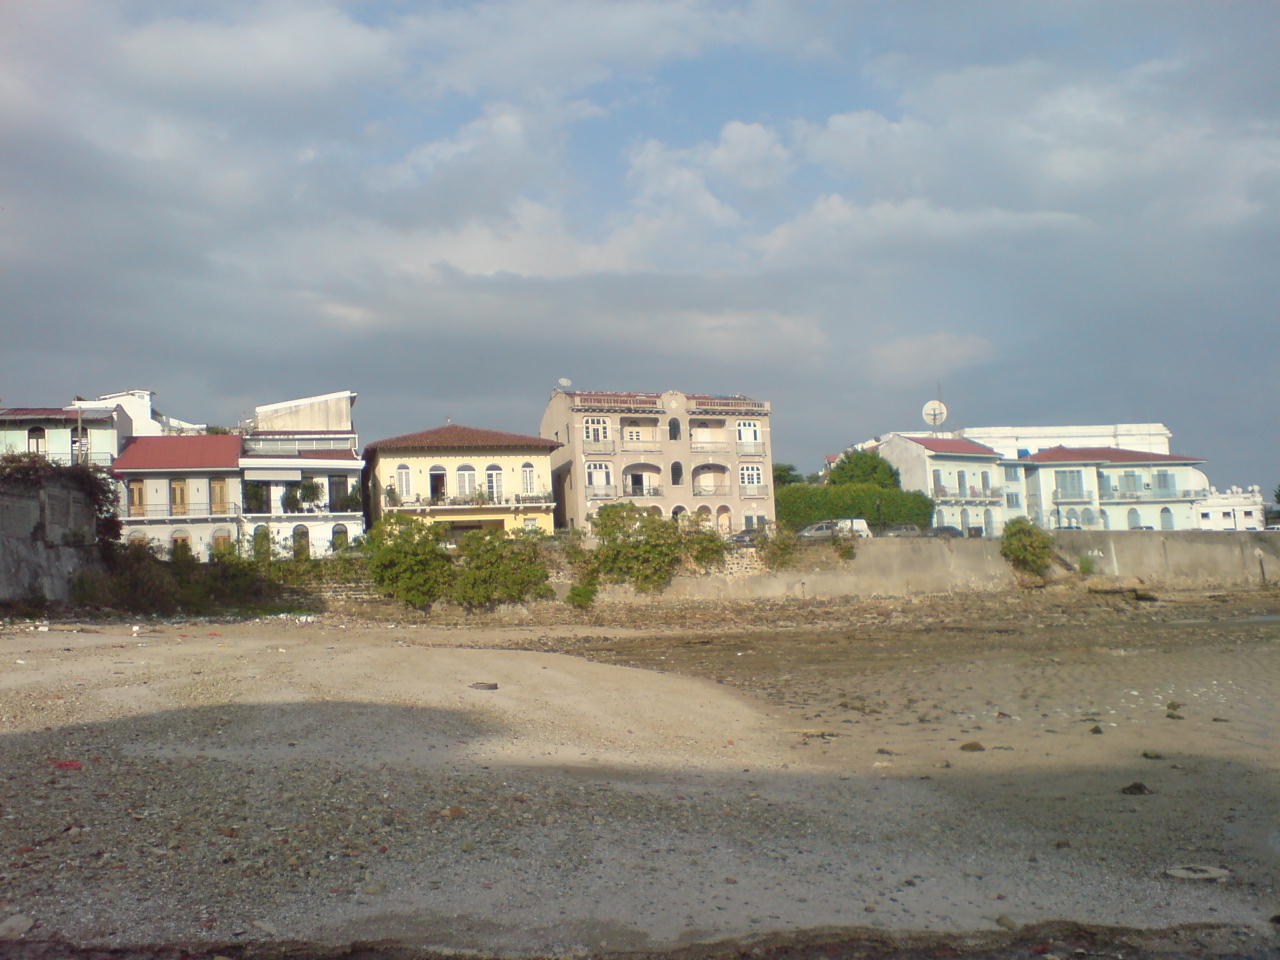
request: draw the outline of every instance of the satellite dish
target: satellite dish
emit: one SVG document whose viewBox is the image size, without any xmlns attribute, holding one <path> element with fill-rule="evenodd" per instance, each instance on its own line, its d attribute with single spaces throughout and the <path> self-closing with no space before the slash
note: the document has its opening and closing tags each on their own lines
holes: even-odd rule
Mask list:
<svg viewBox="0 0 1280 960">
<path fill-rule="evenodd" d="M 558 380 L 559 386 L 566 389 L 572 386 L 572 382 L 569 378 L 563 377 Z"/>
<path fill-rule="evenodd" d="M 922 416 L 925 422 L 935 429 L 937 427 L 946 420 L 948 412 L 946 406 L 939 400 L 931 400 L 925 404 L 922 410 Z"/>
</svg>

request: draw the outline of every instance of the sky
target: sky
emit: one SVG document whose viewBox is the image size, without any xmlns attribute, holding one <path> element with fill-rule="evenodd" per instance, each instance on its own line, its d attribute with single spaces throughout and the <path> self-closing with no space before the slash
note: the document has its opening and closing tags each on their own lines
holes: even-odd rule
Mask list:
<svg viewBox="0 0 1280 960">
<path fill-rule="evenodd" d="M 951 411 L 946 427 L 1165 422 L 1174 452 L 1204 457 L 1213 484 L 1280 484 L 1277 294 L 1280 257 L 1280 5 L 1263 2 L 741 2 L 236 2 L 34 0 L 0 3 L 0 406 L 44 406 L 136 386 L 152 389 L 163 412 L 198 422 L 232 424 L 259 404 L 348 389 L 357 391 L 356 422 L 363 442 L 453 422 L 535 435 L 548 395 L 561 377 L 579 389 L 740 393 L 772 401 L 774 459 L 816 471 L 826 453 L 891 430 L 923 429 L 920 406 L 940 395 Z"/>
</svg>

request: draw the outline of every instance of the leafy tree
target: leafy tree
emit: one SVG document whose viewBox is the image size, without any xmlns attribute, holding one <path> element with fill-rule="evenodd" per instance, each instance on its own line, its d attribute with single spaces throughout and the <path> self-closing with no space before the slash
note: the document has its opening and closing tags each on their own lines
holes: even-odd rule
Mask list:
<svg viewBox="0 0 1280 960">
<path fill-rule="evenodd" d="M 872 484 L 883 488 L 896 489 L 901 488 L 899 471 L 874 451 L 849 451 L 829 470 L 826 483 L 833 485 L 856 483 L 861 484 Z"/>
<path fill-rule="evenodd" d="M 377 585 L 393 597 L 419 609 L 426 609 L 437 600 L 446 599 L 453 580 L 453 563 L 444 546 L 448 528 L 439 524 L 427 525 L 413 518 L 398 514 L 388 514 L 366 535 L 364 548 L 367 554 L 370 573 Z"/>
<path fill-rule="evenodd" d="M 715 533 L 694 519 L 682 525 L 676 520 L 642 509 L 631 503 L 616 503 L 601 507 L 591 520 L 598 543 L 588 562 L 576 561 L 580 583 L 587 584 L 596 579 L 611 583 L 630 583 L 640 592 L 658 592 L 667 586 L 683 562 L 688 561 L 705 567 L 721 562 L 725 551 L 724 541 Z"/>
<path fill-rule="evenodd" d="M 119 539 L 122 527 L 118 512 L 118 499 L 115 483 L 107 470 L 82 464 L 62 465 L 54 463 L 41 454 L 26 452 L 0 453 L 0 480 L 26 487 L 40 487 L 47 479 L 62 478 L 87 496 L 93 505 L 95 520 L 95 539 L 101 548 Z"/>
<path fill-rule="evenodd" d="M 923 493 L 883 487 L 866 483 L 847 483 L 832 485 L 797 484 L 785 487 L 775 492 L 775 507 L 779 524 L 794 530 L 820 520 L 847 517 L 862 517 L 875 530 L 898 524 L 912 524 L 928 528 L 933 514 L 933 501 Z"/>
<path fill-rule="evenodd" d="M 1280 484 L 1278 484 L 1273 494 L 1273 498 L 1276 503 L 1280 505 Z"/>
<path fill-rule="evenodd" d="M 531 598 L 545 598 L 555 595 L 547 583 L 548 572 L 541 555 L 541 536 L 521 533 L 509 539 L 501 528 L 467 532 L 459 542 L 458 561 L 449 592 L 449 598 L 467 609 L 491 609 L 497 604 L 518 602 Z"/>
<path fill-rule="evenodd" d="M 1012 565 L 1019 570 L 1041 576 L 1047 571 L 1053 556 L 1053 540 L 1049 533 L 1037 526 L 1025 517 L 1017 517 L 1006 523 L 1001 541 L 1000 554 Z"/>
<path fill-rule="evenodd" d="M 775 488 L 803 482 L 804 478 L 798 471 L 794 465 L 782 463 L 775 463 L 773 466 L 773 481 Z"/>
</svg>

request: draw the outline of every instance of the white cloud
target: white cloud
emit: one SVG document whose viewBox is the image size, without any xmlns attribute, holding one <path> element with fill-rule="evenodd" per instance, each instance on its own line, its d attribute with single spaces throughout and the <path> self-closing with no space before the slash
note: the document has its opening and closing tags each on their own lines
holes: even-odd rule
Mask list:
<svg viewBox="0 0 1280 960">
<path fill-rule="evenodd" d="M 931 333 L 904 336 L 876 346 L 869 353 L 867 371 L 876 382 L 901 386 L 929 383 L 945 376 L 953 376 L 963 369 L 986 360 L 993 355 L 993 344 L 988 340 L 978 335 L 963 335 L 940 331 Z"/>
<path fill-rule="evenodd" d="M 629 179 L 637 188 L 636 202 L 639 207 L 669 211 L 691 220 L 721 226 L 737 224 L 741 219 L 737 211 L 722 201 L 708 188 L 704 174 L 683 152 L 670 150 L 656 140 L 649 140 L 631 153 Z"/>
<path fill-rule="evenodd" d="M 714 172 L 748 189 L 760 189 L 776 186 L 783 182 L 792 169 L 790 153 L 779 141 L 774 131 L 760 124 L 731 121 L 724 126 L 718 143 L 707 152 L 706 165 Z"/>
</svg>

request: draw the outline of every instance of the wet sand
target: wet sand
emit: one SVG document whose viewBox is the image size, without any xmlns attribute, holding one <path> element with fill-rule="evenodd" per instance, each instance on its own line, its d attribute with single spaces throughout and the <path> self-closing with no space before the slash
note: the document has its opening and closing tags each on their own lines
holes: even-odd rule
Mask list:
<svg viewBox="0 0 1280 960">
<path fill-rule="evenodd" d="M 5 773 L 0 799 L 0 923 L 16 919 L 23 943 L 231 945 L 389 940 L 416 947 L 512 954 L 652 951 L 825 929 L 946 936 L 976 931 L 997 934 L 1059 920 L 1154 930 L 1209 923 L 1205 951 L 1263 956 L 1273 948 L 1280 802 L 1275 695 L 1280 675 L 1280 596 L 1174 597 L 1153 604 L 1062 592 L 780 608 L 747 629 L 743 610 L 684 631 L 675 626 L 382 624 L 336 616 L 235 623 L 108 624 L 0 625 L 0 747 Z M 1181 864 L 1226 870 L 1222 883 L 1174 878 L 1165 871 Z"/>
</svg>

